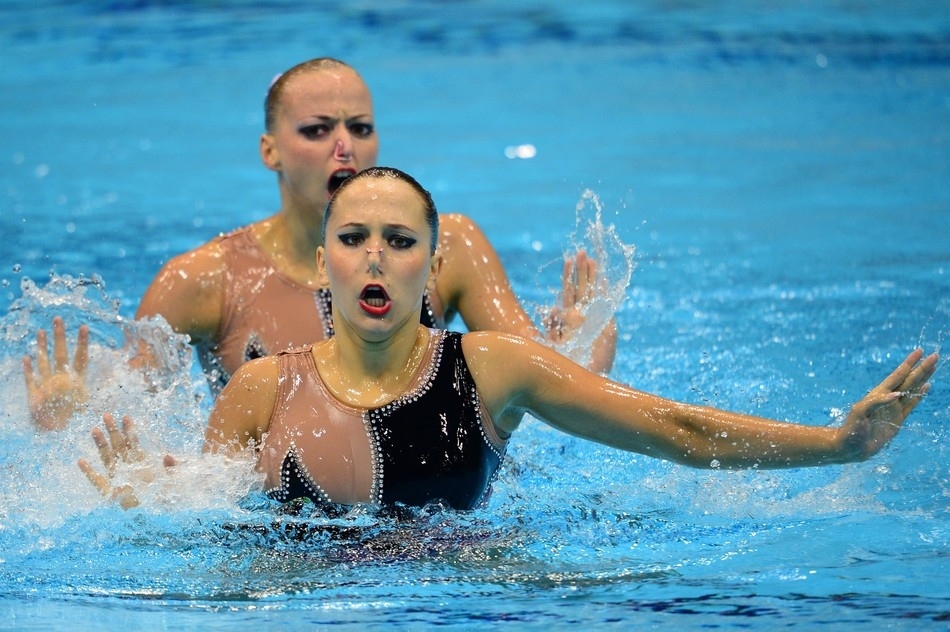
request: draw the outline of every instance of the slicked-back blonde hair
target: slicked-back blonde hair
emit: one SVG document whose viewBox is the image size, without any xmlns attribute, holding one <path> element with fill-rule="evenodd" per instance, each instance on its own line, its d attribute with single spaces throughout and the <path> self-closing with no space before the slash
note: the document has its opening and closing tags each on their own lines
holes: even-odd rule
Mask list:
<svg viewBox="0 0 950 632">
<path fill-rule="evenodd" d="M 348 69 L 359 77 L 359 73 L 353 68 L 344 62 L 330 57 L 322 57 L 309 60 L 296 65 L 276 77 L 272 82 L 269 88 L 264 102 L 265 128 L 267 132 L 272 133 L 277 116 L 277 110 L 283 97 L 283 93 L 287 84 L 297 76 L 317 71 L 337 69 Z"/>
</svg>

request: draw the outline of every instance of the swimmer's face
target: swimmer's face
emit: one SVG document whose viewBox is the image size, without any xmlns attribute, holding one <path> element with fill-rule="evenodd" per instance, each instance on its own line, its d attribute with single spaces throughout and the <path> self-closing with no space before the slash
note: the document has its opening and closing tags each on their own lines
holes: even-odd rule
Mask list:
<svg viewBox="0 0 950 632">
<path fill-rule="evenodd" d="M 272 127 L 261 139 L 261 154 L 265 165 L 281 174 L 282 185 L 295 204 L 321 212 L 342 179 L 376 163 L 378 152 L 378 139 L 376 135 L 370 91 L 356 72 L 346 66 L 314 70 L 295 76 L 283 87 Z"/>
<path fill-rule="evenodd" d="M 418 325 L 424 290 L 434 290 L 442 255 L 431 253 L 431 227 L 427 220 L 424 201 L 416 190 L 406 182 L 393 177 L 362 177 L 350 182 L 334 199 L 332 212 L 328 218 L 323 246 L 318 249 L 317 262 L 322 282 L 329 287 L 333 296 L 334 321 L 337 325 L 337 335 L 341 334 L 342 321 L 364 338 L 382 341 L 398 328 L 415 329 Z"/>
</svg>

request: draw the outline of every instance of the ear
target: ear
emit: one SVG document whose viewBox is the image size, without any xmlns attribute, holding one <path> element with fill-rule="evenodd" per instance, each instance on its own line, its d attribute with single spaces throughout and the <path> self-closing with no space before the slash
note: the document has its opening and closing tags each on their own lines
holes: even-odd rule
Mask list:
<svg viewBox="0 0 950 632">
<path fill-rule="evenodd" d="M 326 267 L 325 248 L 322 246 L 318 246 L 316 253 L 316 260 L 318 275 L 318 279 L 321 288 L 328 289 L 329 287 L 329 281 Z"/>
<path fill-rule="evenodd" d="M 443 264 L 443 258 L 441 248 L 438 248 L 434 254 L 430 257 L 430 271 L 426 286 L 427 291 L 431 292 L 435 292 L 438 278 Z"/>
<path fill-rule="evenodd" d="M 263 133 L 260 139 L 260 153 L 262 161 L 267 168 L 273 171 L 279 171 L 281 167 L 280 155 L 273 135 L 268 133 Z"/>
</svg>

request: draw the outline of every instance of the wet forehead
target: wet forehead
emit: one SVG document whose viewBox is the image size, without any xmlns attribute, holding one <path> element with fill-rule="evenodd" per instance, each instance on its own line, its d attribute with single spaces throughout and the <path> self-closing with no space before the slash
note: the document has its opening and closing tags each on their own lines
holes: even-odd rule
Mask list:
<svg viewBox="0 0 950 632">
<path fill-rule="evenodd" d="M 280 103 L 282 111 L 294 117 L 309 116 L 372 116 L 372 100 L 367 86 L 355 72 L 347 68 L 331 68 L 312 71 L 293 77 L 283 89 Z"/>
<path fill-rule="evenodd" d="M 329 219 L 330 225 L 338 225 L 354 223 L 370 223 L 397 224 L 412 228 L 422 233 L 428 230 L 423 199 L 413 187 L 397 178 L 365 178 L 351 183 L 349 187 L 339 193 L 333 207 L 333 211 Z"/>
</svg>

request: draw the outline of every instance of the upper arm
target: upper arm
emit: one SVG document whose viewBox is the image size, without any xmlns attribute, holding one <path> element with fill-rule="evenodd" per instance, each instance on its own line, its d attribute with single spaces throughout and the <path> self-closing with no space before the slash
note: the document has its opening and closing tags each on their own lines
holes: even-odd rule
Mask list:
<svg viewBox="0 0 950 632">
<path fill-rule="evenodd" d="M 480 332 L 463 337 L 465 357 L 483 400 L 497 426 L 510 434 L 516 427 L 525 413 L 529 413 L 551 426 L 568 434 L 629 450 L 657 455 L 668 453 L 667 448 L 682 431 L 678 403 L 635 390 L 592 373 L 569 359 L 534 341 L 492 332 Z"/>
<path fill-rule="evenodd" d="M 480 395 L 497 426 L 509 434 L 516 428 L 525 413 L 530 413 L 560 430 L 585 437 L 584 428 L 589 427 L 577 418 L 590 415 L 599 398 L 596 394 L 608 381 L 588 371 L 571 360 L 532 340 L 496 332 L 479 332 L 464 335 L 463 348 L 466 360 L 476 382 Z"/>
<path fill-rule="evenodd" d="M 243 449 L 252 443 L 258 443 L 268 428 L 277 398 L 279 376 L 276 357 L 271 356 L 246 362 L 229 381 L 216 400 L 209 419 L 205 434 L 205 451 L 217 452 L 222 449 L 229 451 Z"/>
<path fill-rule="evenodd" d="M 513 291 L 499 257 L 482 231 L 471 219 L 459 214 L 446 214 L 440 220 L 440 242 L 444 263 L 437 284 L 437 291 L 449 317 L 454 311 L 459 313 L 470 331 L 494 330 L 530 337 L 536 336 L 537 332 L 532 320 L 523 309 Z"/>
<path fill-rule="evenodd" d="M 176 256 L 164 265 L 145 292 L 136 314 L 137 319 L 158 315 L 162 316 L 176 332 L 190 335 L 193 341 L 213 339 L 220 327 L 224 291 L 225 269 L 222 253 L 216 243 L 212 242 L 192 251 Z"/>
</svg>

